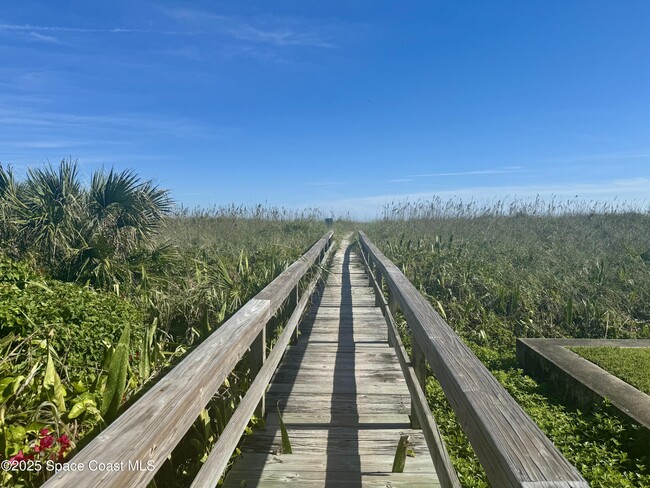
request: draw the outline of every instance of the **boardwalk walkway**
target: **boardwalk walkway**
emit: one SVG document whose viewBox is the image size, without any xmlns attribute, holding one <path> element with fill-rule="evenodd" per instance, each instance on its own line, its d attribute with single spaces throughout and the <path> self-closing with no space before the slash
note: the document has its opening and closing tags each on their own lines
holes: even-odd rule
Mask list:
<svg viewBox="0 0 650 488">
<path fill-rule="evenodd" d="M 294 486 L 308 488 L 405 487 L 437 487 L 457 488 L 461 486 L 421 387 L 430 366 L 494 487 L 519 487 L 588 488 L 588 483 L 567 460 L 394 263 L 389 260 L 360 230 L 358 243 L 363 249 L 362 261 L 370 268 L 372 289 L 359 257 L 345 238 L 318 299 L 300 325 L 303 333 L 297 345 L 287 348 L 308 303 L 311 291 L 294 302 L 296 287 L 310 279 L 308 290 L 313 290 L 321 273 L 311 274 L 331 256 L 333 232 L 329 231 L 283 272 L 244 305 L 94 439 L 72 458 L 77 467 L 94 463 L 115 465 L 163 466 L 248 349 L 252 383 L 192 483 L 192 488 L 213 488 L 222 475 L 248 423 L 265 392 L 267 401 L 266 427 L 247 438 L 225 482 L 225 488 Z M 147 487 L 157 473 L 148 469 L 96 470 L 61 470 L 44 484 L 49 488 L 66 488 L 72 486 L 104 488 Z M 271 319 L 288 300 L 296 304 L 281 336 L 265 359 L 265 332 Z M 405 473 L 391 473 L 395 451 L 401 434 L 411 435 L 415 457 L 407 458 Z M 411 333 L 411 360 L 403 349 L 391 311 L 399 309 L 406 319 Z M 293 453 L 282 453 L 277 403 L 292 438 Z M 410 430 L 411 403 L 423 431 Z M 389 297 L 372 296 L 382 283 Z M 396 348 L 388 347 L 387 331 Z"/>
<path fill-rule="evenodd" d="M 409 429 L 410 396 L 393 349 L 388 345 L 386 323 L 379 308 L 375 307 L 375 299 L 362 265 L 348 240 L 344 240 L 334 257 L 332 269 L 321 297 L 300 325 L 301 334 L 298 345 L 290 347 L 270 386 L 267 398 L 266 428 L 256 432 L 244 441 L 242 458 L 238 459 L 226 479 L 224 488 L 293 486 L 306 488 L 329 487 L 343 488 L 364 487 L 429 487 L 438 486 L 435 470 L 421 432 Z M 407 457 L 405 473 L 390 473 L 400 433 L 410 435 L 416 457 Z M 281 438 L 276 407 L 278 403 L 292 443 L 293 454 L 281 454 Z"/>
</svg>

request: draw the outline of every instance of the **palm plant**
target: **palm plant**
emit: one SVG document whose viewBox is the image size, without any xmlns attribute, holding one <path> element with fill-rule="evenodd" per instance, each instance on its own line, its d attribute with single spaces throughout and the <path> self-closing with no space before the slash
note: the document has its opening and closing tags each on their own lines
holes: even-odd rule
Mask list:
<svg viewBox="0 0 650 488">
<path fill-rule="evenodd" d="M 11 166 L 4 168 L 0 163 L 0 240 L 6 245 L 11 241 L 15 234 L 15 228 L 12 222 L 12 207 L 11 203 L 14 199 L 16 187 L 15 180 Z"/>
<path fill-rule="evenodd" d="M 6 195 L 14 185 L 14 179 L 13 172 L 11 166 L 6 169 L 0 163 L 0 199 L 4 199 Z"/>
<path fill-rule="evenodd" d="M 111 281 L 120 281 L 130 278 L 130 262 L 137 262 L 141 268 L 143 254 L 160 253 L 160 248 L 154 248 L 151 244 L 151 238 L 159 228 L 165 215 L 171 211 L 172 202 L 167 190 L 161 190 L 150 181 L 143 181 L 132 171 L 128 170 L 118 173 L 112 169 L 107 172 L 99 170 L 93 174 L 90 187 L 86 197 L 86 214 L 81 231 L 82 240 L 78 248 L 70 270 L 72 275 L 89 278 L 94 281 L 106 284 Z"/>
<path fill-rule="evenodd" d="M 50 165 L 43 169 L 29 169 L 26 181 L 16 188 L 15 198 L 11 200 L 14 222 L 17 226 L 19 243 L 22 249 L 28 248 L 37 251 L 49 268 L 56 269 L 66 260 L 73 248 L 82 208 L 82 188 L 79 182 L 77 164 L 63 160 L 57 170 Z"/>
<path fill-rule="evenodd" d="M 10 168 L 6 170 L 0 166 L 0 207 L 2 223 L 0 229 L 4 238 L 15 225 L 16 241 L 22 251 L 34 250 L 41 258 L 44 265 L 57 277 L 74 281 L 89 281 L 99 285 L 109 285 L 131 279 L 130 262 L 136 261 L 141 269 L 144 256 L 153 252 L 158 256 L 167 247 L 152 245 L 152 238 L 162 224 L 163 217 L 172 210 L 172 201 L 167 190 L 160 189 L 150 180 L 143 181 L 133 171 L 127 170 L 122 172 L 98 170 L 92 175 L 90 187 L 85 189 L 80 181 L 77 162 L 63 160 L 57 169 L 50 165 L 42 169 L 30 169 L 23 184 L 16 184 Z"/>
</svg>

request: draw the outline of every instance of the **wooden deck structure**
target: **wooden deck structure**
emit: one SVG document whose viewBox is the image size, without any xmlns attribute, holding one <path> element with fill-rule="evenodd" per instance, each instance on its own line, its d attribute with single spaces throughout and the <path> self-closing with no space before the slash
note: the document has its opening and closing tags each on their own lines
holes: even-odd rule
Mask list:
<svg viewBox="0 0 650 488">
<path fill-rule="evenodd" d="M 424 391 L 428 364 L 442 387 L 493 486 L 529 488 L 585 488 L 586 482 L 400 271 L 361 231 L 357 245 L 345 239 L 333 257 L 333 232 L 328 232 L 312 248 L 254 297 L 74 457 L 71 462 L 88 466 L 90 462 L 126 466 L 155 466 L 151 469 L 61 471 L 45 483 L 46 488 L 77 486 L 124 488 L 146 486 L 246 352 L 253 381 L 193 482 L 192 488 L 215 488 L 253 414 L 266 417 L 266 426 L 245 439 L 240 456 L 225 478 L 225 488 L 294 486 L 307 488 L 326 487 L 425 487 L 461 488 L 426 399 Z M 274 347 L 267 352 L 267 324 L 284 304 L 293 311 Z M 391 473 L 397 443 L 401 435 L 408 434 L 416 457 L 407 457 L 404 473 Z M 404 348 L 393 317 L 399 308 L 411 333 L 411 356 Z M 278 409 L 287 427 L 293 453 L 282 453 Z M 321 276 L 331 259 L 330 271 Z"/>
</svg>

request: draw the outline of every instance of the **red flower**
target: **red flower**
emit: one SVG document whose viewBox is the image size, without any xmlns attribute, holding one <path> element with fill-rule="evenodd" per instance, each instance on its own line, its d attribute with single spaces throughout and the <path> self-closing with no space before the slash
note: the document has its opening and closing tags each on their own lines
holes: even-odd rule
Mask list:
<svg viewBox="0 0 650 488">
<path fill-rule="evenodd" d="M 39 434 L 43 436 L 48 435 L 49 431 L 47 428 L 44 428 L 39 431 Z"/>
<path fill-rule="evenodd" d="M 54 438 L 51 434 L 46 436 L 41 439 L 39 444 L 41 448 L 46 449 L 50 447 L 54 444 Z"/>
<path fill-rule="evenodd" d="M 19 452 L 19 453 L 9 459 L 10 462 L 17 462 L 24 461 L 25 459 L 25 457 L 21 449 Z"/>
<path fill-rule="evenodd" d="M 62 461 L 64 457 L 65 452 L 68 450 L 71 444 L 69 439 L 67 435 L 66 436 L 65 434 L 60 436 L 57 440 L 57 441 L 60 445 L 60 447 L 57 453 L 57 461 Z"/>
</svg>

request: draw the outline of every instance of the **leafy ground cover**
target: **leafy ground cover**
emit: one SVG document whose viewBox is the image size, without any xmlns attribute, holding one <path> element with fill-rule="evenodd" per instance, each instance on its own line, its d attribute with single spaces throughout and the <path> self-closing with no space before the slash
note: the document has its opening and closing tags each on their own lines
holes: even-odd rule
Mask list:
<svg viewBox="0 0 650 488">
<path fill-rule="evenodd" d="M 650 395 L 650 348 L 591 347 L 572 347 L 571 350 L 645 393 Z"/>
<path fill-rule="evenodd" d="M 385 219 L 365 226 L 366 233 L 403 271 L 562 452 L 582 473 L 592 486 L 650 486 L 648 441 L 640 427 L 621 419 L 609 405 L 596 405 L 588 412 L 580 410 L 550 384 L 538 382 L 523 374 L 515 360 L 515 337 L 643 338 L 650 336 L 650 248 L 646 237 L 650 228 L 650 215 L 638 212 L 616 212 L 612 209 L 583 204 L 523 203 L 509 207 L 498 203 L 488 208 L 471 205 L 434 203 L 397 205 L 386 209 Z M 488 487 L 486 476 L 435 380 L 431 377 L 427 386 L 427 394 L 464 487 Z"/>
</svg>

